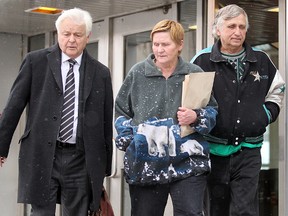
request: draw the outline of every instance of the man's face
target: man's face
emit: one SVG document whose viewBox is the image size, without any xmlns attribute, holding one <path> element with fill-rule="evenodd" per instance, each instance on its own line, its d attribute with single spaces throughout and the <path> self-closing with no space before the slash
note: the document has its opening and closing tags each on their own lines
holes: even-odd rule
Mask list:
<svg viewBox="0 0 288 216">
<path fill-rule="evenodd" d="M 77 58 L 83 51 L 89 39 L 89 34 L 87 37 L 86 34 L 86 28 L 84 23 L 80 25 L 76 23 L 72 20 L 68 18 L 61 23 L 58 34 L 58 41 L 60 48 L 65 54 L 71 58 Z"/>
<path fill-rule="evenodd" d="M 219 37 L 221 41 L 222 46 L 220 51 L 232 54 L 241 51 L 242 47 L 242 43 L 243 44 L 246 37 L 246 31 L 247 33 L 246 26 L 246 20 L 245 16 L 241 14 L 237 17 L 224 21 L 221 26 L 217 29 L 217 34 Z"/>
</svg>

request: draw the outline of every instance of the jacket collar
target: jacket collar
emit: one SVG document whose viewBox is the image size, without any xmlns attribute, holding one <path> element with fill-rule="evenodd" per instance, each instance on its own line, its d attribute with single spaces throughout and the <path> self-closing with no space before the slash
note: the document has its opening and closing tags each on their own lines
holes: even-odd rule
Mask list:
<svg viewBox="0 0 288 216">
<path fill-rule="evenodd" d="M 85 48 L 83 51 L 83 53 L 81 63 L 81 65 L 79 69 L 80 75 L 80 91 L 83 91 L 83 100 L 85 101 L 89 95 L 91 91 L 94 77 L 95 73 L 95 64 L 92 63 L 93 59 L 89 54 Z"/>
<path fill-rule="evenodd" d="M 92 86 L 93 78 L 95 73 L 93 73 L 94 70 L 92 62 L 91 64 L 92 58 L 88 53 L 86 49 L 84 49 L 83 52 L 81 63 L 79 70 L 80 76 L 80 90 L 82 94 L 84 100 L 87 98 L 90 93 Z M 63 91 L 62 81 L 61 70 L 61 50 L 58 44 L 57 44 L 49 48 L 48 49 L 48 56 L 47 54 L 48 63 L 54 78 L 59 88 Z"/>
<path fill-rule="evenodd" d="M 60 90 L 61 89 L 63 91 L 62 81 L 61 70 L 61 52 L 60 48 L 57 43 L 56 45 L 52 46 L 53 47 L 48 48 L 48 53 L 47 57 L 48 61 L 48 65 L 50 68 L 54 78 Z"/>
<path fill-rule="evenodd" d="M 222 55 L 220 51 L 221 43 L 220 39 L 219 41 L 218 39 L 214 45 L 213 45 L 211 54 L 210 59 L 211 61 L 216 62 L 226 62 L 226 60 Z M 257 60 L 252 48 L 248 43 L 244 42 L 243 47 L 245 48 L 246 56 L 246 61 L 253 62 L 257 62 Z"/>
<path fill-rule="evenodd" d="M 162 72 L 157 68 L 154 62 L 155 57 L 154 54 L 150 54 L 147 58 L 145 64 L 145 76 L 151 77 L 154 76 L 162 76 Z M 178 57 L 178 62 L 174 72 L 173 72 L 172 76 L 177 75 L 185 74 L 183 75 L 185 75 L 189 73 L 190 69 L 181 56 Z"/>
</svg>

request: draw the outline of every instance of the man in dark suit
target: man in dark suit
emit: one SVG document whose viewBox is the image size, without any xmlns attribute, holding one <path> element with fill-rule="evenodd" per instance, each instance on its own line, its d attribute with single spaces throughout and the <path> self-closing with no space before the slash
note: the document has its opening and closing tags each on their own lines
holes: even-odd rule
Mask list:
<svg viewBox="0 0 288 216">
<path fill-rule="evenodd" d="M 112 133 L 113 97 L 110 73 L 109 69 L 90 56 L 85 49 L 92 29 L 92 19 L 89 13 L 80 9 L 75 8 L 63 12 L 56 21 L 56 27 L 58 35 L 58 44 L 48 48 L 28 53 L 21 65 L 19 74 L 12 87 L 9 99 L 0 119 L 0 168 L 7 158 L 12 137 L 21 115 L 26 106 L 27 121 L 24 133 L 20 140 L 18 202 L 31 204 L 32 208 L 31 215 L 36 216 L 46 216 L 55 215 L 56 202 L 61 201 L 63 216 L 86 216 L 89 209 L 97 210 L 99 206 L 102 186 L 104 177 L 111 173 L 112 148 Z M 68 85 L 65 77 L 70 73 L 73 78 L 70 102 L 66 102 Z M 69 115 L 61 109 L 71 102 Z M 63 124 L 61 119 L 68 117 L 66 128 L 62 129 Z M 69 119 L 73 119 L 70 125 L 68 125 Z"/>
</svg>

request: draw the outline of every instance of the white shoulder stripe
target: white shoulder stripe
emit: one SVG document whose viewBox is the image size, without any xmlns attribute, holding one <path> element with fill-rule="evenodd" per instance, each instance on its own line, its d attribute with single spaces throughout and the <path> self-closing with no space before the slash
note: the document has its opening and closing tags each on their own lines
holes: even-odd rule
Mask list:
<svg viewBox="0 0 288 216">
<path fill-rule="evenodd" d="M 195 59 L 199 57 L 201 55 L 207 53 L 211 53 L 212 49 L 212 45 L 211 47 L 208 47 L 200 51 L 191 59 L 190 63 L 194 63 Z"/>
</svg>

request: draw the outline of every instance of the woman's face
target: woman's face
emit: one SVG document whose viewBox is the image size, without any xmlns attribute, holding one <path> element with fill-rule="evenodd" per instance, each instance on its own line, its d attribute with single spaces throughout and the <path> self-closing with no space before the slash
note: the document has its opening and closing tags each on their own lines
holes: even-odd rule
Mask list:
<svg viewBox="0 0 288 216">
<path fill-rule="evenodd" d="M 152 43 L 152 49 L 156 59 L 157 63 L 160 64 L 164 65 L 173 63 L 178 60 L 178 56 L 183 47 L 183 40 L 180 45 L 176 43 L 172 40 L 169 32 L 157 32 L 153 34 Z"/>
</svg>

